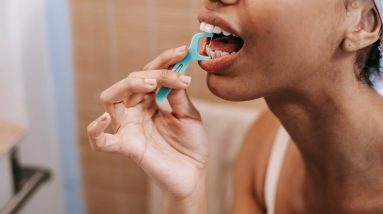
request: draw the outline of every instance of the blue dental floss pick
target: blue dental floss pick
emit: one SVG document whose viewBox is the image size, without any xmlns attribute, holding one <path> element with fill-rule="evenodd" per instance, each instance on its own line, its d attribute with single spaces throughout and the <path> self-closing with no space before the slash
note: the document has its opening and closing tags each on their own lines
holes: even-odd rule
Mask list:
<svg viewBox="0 0 383 214">
<path fill-rule="evenodd" d="M 201 32 L 200 33 L 196 33 L 192 38 L 191 43 L 189 47 L 187 55 L 179 62 L 171 69 L 183 75 L 193 60 L 197 60 L 201 61 L 210 60 L 211 58 L 207 56 L 203 56 L 198 53 L 198 51 L 199 41 L 204 38 L 210 37 L 211 38 L 213 37 L 213 33 Z M 163 87 L 161 87 L 156 95 L 156 101 L 161 102 L 165 100 L 172 90 L 171 88 Z"/>
</svg>

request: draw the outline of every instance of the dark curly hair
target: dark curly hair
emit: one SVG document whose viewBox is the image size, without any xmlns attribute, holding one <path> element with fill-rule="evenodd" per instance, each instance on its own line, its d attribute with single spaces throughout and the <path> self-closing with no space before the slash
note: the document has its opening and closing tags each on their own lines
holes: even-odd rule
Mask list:
<svg viewBox="0 0 383 214">
<path fill-rule="evenodd" d="M 363 50 L 361 54 L 358 55 L 357 61 L 358 67 L 360 70 L 359 79 L 366 83 L 367 84 L 372 87 L 373 86 L 372 77 L 380 76 L 380 70 L 379 72 L 381 54 L 379 50 L 380 42 L 380 40 L 379 40 L 365 50 Z"/>
</svg>

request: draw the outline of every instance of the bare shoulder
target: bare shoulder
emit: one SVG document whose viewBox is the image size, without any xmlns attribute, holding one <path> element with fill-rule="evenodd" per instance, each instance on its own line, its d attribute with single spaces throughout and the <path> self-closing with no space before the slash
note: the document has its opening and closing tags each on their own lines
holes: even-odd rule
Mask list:
<svg viewBox="0 0 383 214">
<path fill-rule="evenodd" d="M 269 111 L 261 115 L 253 124 L 250 128 L 246 136 L 239 153 L 236 162 L 234 180 L 234 201 L 233 212 L 234 214 L 261 213 L 265 213 L 263 190 L 264 179 L 268 161 L 274 139 L 279 125 L 279 120 Z"/>
</svg>

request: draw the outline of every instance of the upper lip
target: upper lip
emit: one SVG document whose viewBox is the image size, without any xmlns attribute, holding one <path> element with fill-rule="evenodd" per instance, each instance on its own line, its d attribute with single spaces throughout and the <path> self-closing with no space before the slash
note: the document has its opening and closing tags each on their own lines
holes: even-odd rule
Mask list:
<svg viewBox="0 0 383 214">
<path fill-rule="evenodd" d="M 241 36 L 241 35 L 238 29 L 237 29 L 231 24 L 223 18 L 217 15 L 216 14 L 205 9 L 201 9 L 198 15 L 198 19 L 200 23 L 204 22 L 212 25 L 217 26 L 226 31 L 236 35 Z"/>
</svg>

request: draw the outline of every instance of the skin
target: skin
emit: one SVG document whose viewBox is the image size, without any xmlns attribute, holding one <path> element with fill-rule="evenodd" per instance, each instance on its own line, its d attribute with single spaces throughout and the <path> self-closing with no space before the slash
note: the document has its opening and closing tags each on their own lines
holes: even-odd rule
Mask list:
<svg viewBox="0 0 383 214">
<path fill-rule="evenodd" d="M 144 67 L 143 71 L 133 72 L 124 79 L 102 92 L 100 99 L 106 112 L 90 124 L 87 129 L 91 147 L 98 151 L 116 153 L 131 157 L 160 187 L 167 197 L 167 209 L 171 213 L 202 213 L 206 211 L 205 180 L 208 155 L 208 144 L 206 134 L 203 128 L 200 115 L 190 101 L 185 90 L 190 84 L 190 77 L 180 75 L 172 71 L 165 69 L 183 59 L 187 53 L 185 46 L 177 49 L 168 50 Z M 164 110 L 156 104 L 154 93 L 159 85 L 175 89 L 168 97 L 172 112 Z M 105 133 L 106 128 L 111 125 L 116 134 Z"/>
<path fill-rule="evenodd" d="M 205 0 L 202 10 L 226 20 L 239 31 L 239 36 L 245 40 L 245 46 L 241 56 L 231 68 L 207 76 L 207 84 L 212 92 L 222 98 L 234 101 L 250 100 L 264 97 L 272 113 L 267 114 L 254 124 L 248 135 L 238 158 L 237 164 L 233 213 L 266 213 L 263 195 L 263 181 L 271 146 L 280 121 L 292 138 L 281 174 L 277 196 L 276 213 L 383 213 L 383 174 L 383 123 L 383 98 L 358 79 L 359 72 L 355 64 L 358 54 L 379 39 L 381 23 L 372 0 L 209 0 Z M 182 59 L 186 49 L 166 51 L 139 72 L 134 72 L 102 93 L 101 100 L 106 113 L 89 125 L 88 132 L 91 145 L 95 150 L 128 155 L 159 185 L 166 195 L 166 210 L 170 213 L 206 213 L 206 168 L 208 160 L 207 141 L 198 112 L 191 103 L 185 91 L 191 80 L 164 69 Z M 173 112 L 167 112 L 155 104 L 153 93 L 159 84 L 176 89 L 169 98 Z M 103 133 L 110 124 L 116 134 Z"/>
</svg>

